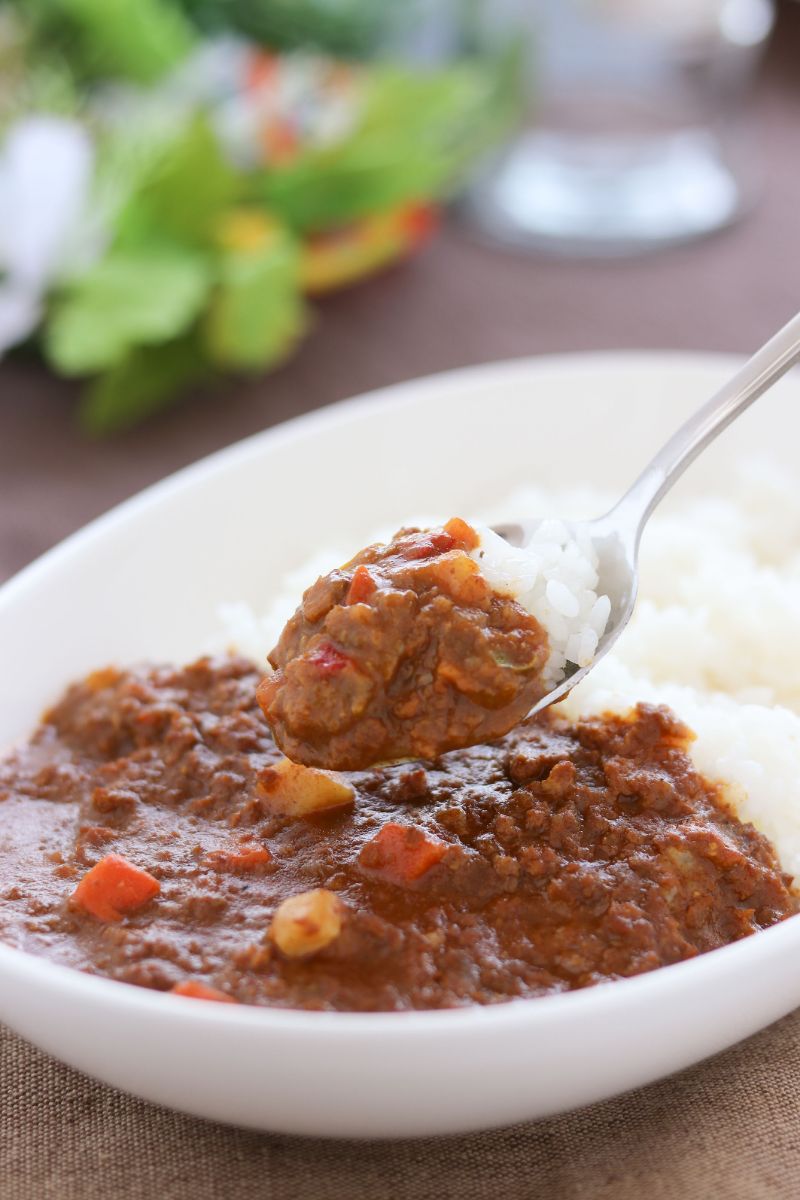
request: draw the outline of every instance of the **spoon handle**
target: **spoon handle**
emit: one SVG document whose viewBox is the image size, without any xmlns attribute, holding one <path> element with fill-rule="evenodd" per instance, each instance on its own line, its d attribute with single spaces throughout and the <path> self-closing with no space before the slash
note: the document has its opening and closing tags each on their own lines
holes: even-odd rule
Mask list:
<svg viewBox="0 0 800 1200">
<path fill-rule="evenodd" d="M 613 524 L 630 531 L 637 547 L 643 527 L 656 506 L 697 456 L 734 420 L 794 365 L 800 360 L 800 313 L 798 313 L 745 363 L 739 371 L 704 405 L 675 432 L 613 509 Z"/>
</svg>

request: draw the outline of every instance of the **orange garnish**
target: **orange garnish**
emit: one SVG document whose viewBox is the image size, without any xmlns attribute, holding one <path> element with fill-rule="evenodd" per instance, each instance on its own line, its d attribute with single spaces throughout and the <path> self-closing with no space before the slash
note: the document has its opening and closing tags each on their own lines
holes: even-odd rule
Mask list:
<svg viewBox="0 0 800 1200">
<path fill-rule="evenodd" d="M 357 567 L 353 574 L 344 603 L 348 605 L 365 602 L 377 589 L 377 585 L 368 569 L 362 564 Z"/>
<path fill-rule="evenodd" d="M 447 849 L 446 843 L 430 838 L 419 828 L 388 822 L 363 848 L 359 856 L 359 863 L 369 871 L 381 876 L 388 881 L 401 885 L 414 882 L 441 860 Z"/>
<path fill-rule="evenodd" d="M 159 894 L 160 884 L 152 875 L 117 854 L 109 854 L 102 859 L 84 875 L 71 897 L 73 904 L 101 920 L 115 922 L 121 920 L 124 915 L 142 907 Z"/>
<path fill-rule="evenodd" d="M 171 994 L 174 994 L 197 999 L 234 1004 L 239 1003 L 234 998 L 219 990 L 192 979 L 188 979 L 176 985 L 170 989 Z"/>
</svg>

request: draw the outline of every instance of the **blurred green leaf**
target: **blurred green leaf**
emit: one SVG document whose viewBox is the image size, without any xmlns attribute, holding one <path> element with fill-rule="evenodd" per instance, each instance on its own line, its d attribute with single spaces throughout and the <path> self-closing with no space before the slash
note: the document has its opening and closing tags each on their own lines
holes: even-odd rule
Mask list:
<svg viewBox="0 0 800 1200">
<path fill-rule="evenodd" d="M 153 82 L 179 63 L 194 44 L 196 35 L 191 23 L 176 4 L 166 0 L 16 0 L 17 6 L 34 25 L 40 40 L 63 49 L 76 73 L 95 78 L 123 77 L 139 83 Z"/>
<path fill-rule="evenodd" d="M 206 244 L 212 239 L 220 216 L 236 198 L 241 185 L 236 173 L 225 160 L 216 137 L 205 119 L 198 117 L 176 132 L 161 145 L 158 153 L 143 173 L 120 216 L 117 241 L 122 245 L 148 241 L 155 231 L 178 240 Z"/>
<path fill-rule="evenodd" d="M 228 251 L 221 260 L 219 283 L 204 327 L 210 355 L 220 366 L 249 370 L 265 368 L 284 358 L 296 344 L 305 327 L 304 307 L 299 284 L 299 251 L 291 238 L 282 230 L 276 230 L 264 248 L 254 252 Z"/>
<path fill-rule="evenodd" d="M 35 43 L 30 23 L 20 14 L 0 7 L 0 127 L 34 112 L 72 116 L 79 112 L 83 98 L 78 84 L 68 64 L 60 53 Z"/>
<path fill-rule="evenodd" d="M 388 37 L 388 31 L 403 11 L 412 5 L 412 0 L 405 0 L 399 5 L 396 0 L 181 0 L 181 5 L 200 27 L 214 31 L 234 29 L 261 44 L 279 50 L 311 47 L 347 57 L 360 57 L 371 52 Z"/>
<path fill-rule="evenodd" d="M 356 132 L 339 145 L 308 151 L 284 166 L 274 167 L 258 175 L 253 182 L 255 194 L 299 233 L 329 228 L 405 202 L 435 199 L 451 188 L 469 161 L 492 140 L 496 88 L 493 78 L 479 68 L 468 65 L 428 74 L 393 68 L 375 69 L 369 80 L 364 116 Z"/>
<path fill-rule="evenodd" d="M 208 264 L 201 256 L 179 248 L 153 246 L 146 254 L 112 251 L 87 274 L 76 282 L 55 309 L 45 336 L 46 352 L 51 363 L 66 375 L 89 374 L 116 365 L 134 345 L 164 342 L 181 334 L 196 318 L 206 302 L 211 282 Z"/>
<path fill-rule="evenodd" d="M 125 430 L 174 403 L 181 392 L 208 377 L 210 370 L 196 338 L 189 335 L 166 345 L 134 349 L 111 370 L 92 384 L 84 395 L 79 410 L 79 419 L 85 431 L 98 436 Z"/>
<path fill-rule="evenodd" d="M 103 91 L 86 85 L 102 77 L 148 85 L 184 61 L 197 41 L 197 29 L 239 30 L 278 47 L 306 43 L 312 23 L 320 36 L 311 40 L 339 54 L 370 53 L 395 21 L 407 22 L 421 0 L 398 6 L 395 0 L 181 0 L 13 0 L 24 28 L 23 49 L 13 47 L 0 97 L 0 122 L 34 95 L 58 111 L 83 108 L 97 143 L 98 157 L 93 192 L 93 220 L 109 238 L 104 257 L 84 275 L 62 280 L 49 308 L 42 338 L 49 361 L 65 375 L 97 375 L 80 410 L 85 427 L 97 433 L 124 427 L 169 404 L 179 390 L 216 367 L 255 370 L 271 366 L 290 352 L 306 327 L 298 243 L 307 235 L 381 213 L 391 220 L 398 205 L 448 196 L 472 160 L 502 129 L 509 116 L 511 71 L 483 60 L 431 72 L 377 65 L 363 71 L 364 102 L 357 128 L 337 144 L 301 151 L 295 159 L 245 172 L 232 168 L 199 101 L 192 114 L 170 89 L 123 87 L 104 116 Z M 248 214 L 250 237 L 229 238 L 224 231 Z"/>
<path fill-rule="evenodd" d="M 173 114 L 147 109 L 133 121 L 122 123 L 97 139 L 98 154 L 95 173 L 94 200 L 105 227 L 114 232 L 116 245 L 126 240 L 132 244 L 150 239 L 152 232 L 151 223 L 145 225 L 137 214 L 136 194 L 147 188 L 163 169 L 174 147 L 186 134 L 187 120 L 183 114 Z M 125 238 L 120 237 L 121 226 L 124 230 Z"/>
</svg>

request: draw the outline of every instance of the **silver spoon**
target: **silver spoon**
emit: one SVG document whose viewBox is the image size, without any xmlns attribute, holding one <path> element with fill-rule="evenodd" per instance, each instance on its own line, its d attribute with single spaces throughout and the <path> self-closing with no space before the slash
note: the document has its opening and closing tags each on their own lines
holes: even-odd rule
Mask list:
<svg viewBox="0 0 800 1200">
<path fill-rule="evenodd" d="M 742 366 L 736 374 L 672 436 L 610 512 L 594 520 L 562 523 L 576 536 L 580 531 L 591 539 L 598 557 L 598 594 L 607 594 L 611 602 L 610 617 L 591 663 L 581 668 L 569 663 L 565 679 L 543 696 L 531 711 L 532 715 L 563 698 L 613 646 L 632 616 L 638 588 L 638 555 L 642 532 L 654 509 L 697 456 L 731 423 L 800 360 L 800 316 L 799 312 Z M 526 548 L 540 522 L 537 518 L 493 526 L 494 531 L 515 547 Z"/>
</svg>

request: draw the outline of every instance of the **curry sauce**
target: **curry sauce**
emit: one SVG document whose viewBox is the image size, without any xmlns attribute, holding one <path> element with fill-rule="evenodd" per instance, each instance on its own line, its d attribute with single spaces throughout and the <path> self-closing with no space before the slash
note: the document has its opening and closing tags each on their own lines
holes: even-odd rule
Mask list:
<svg viewBox="0 0 800 1200">
<path fill-rule="evenodd" d="M 329 1010 L 404 1010 L 480 1004 L 551 994 L 645 972 L 733 942 L 794 914 L 797 901 L 767 839 L 735 817 L 720 791 L 697 774 L 686 751 L 692 735 L 667 709 L 640 706 L 630 718 L 606 717 L 571 723 L 550 711 L 489 744 L 454 750 L 429 763 L 409 763 L 337 776 L 287 763 L 267 728 L 255 698 L 259 674 L 247 661 L 223 658 L 189 665 L 101 671 L 69 689 L 29 741 L 0 764 L 0 937 L 8 943 L 67 965 L 143 987 L 251 1004 Z"/>
</svg>

